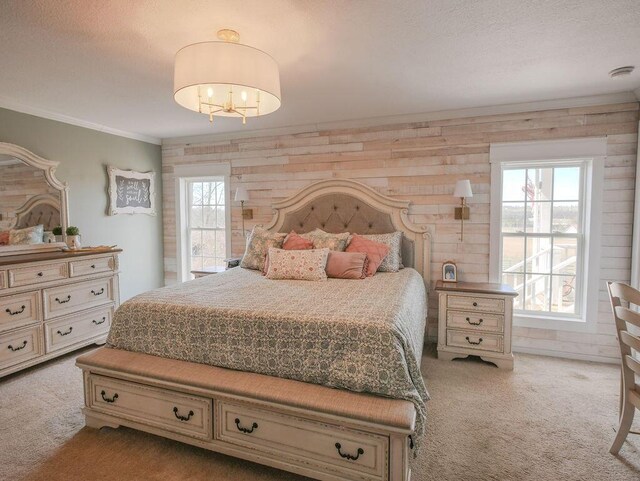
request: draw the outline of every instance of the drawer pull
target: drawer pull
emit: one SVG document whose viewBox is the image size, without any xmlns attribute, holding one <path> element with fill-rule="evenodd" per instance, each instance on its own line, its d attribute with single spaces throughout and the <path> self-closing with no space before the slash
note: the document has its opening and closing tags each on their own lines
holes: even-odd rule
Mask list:
<svg viewBox="0 0 640 481">
<path fill-rule="evenodd" d="M 189 412 L 187 416 L 182 416 L 178 414 L 178 407 L 174 407 L 173 410 L 175 417 L 181 421 L 189 421 L 194 414 L 194 413 L 191 409 Z"/>
<path fill-rule="evenodd" d="M 62 300 L 56 297 L 55 300 L 57 302 L 60 304 L 68 303 L 71 299 L 71 295 L 68 295 L 67 298 Z"/>
<path fill-rule="evenodd" d="M 112 398 L 110 398 L 106 397 L 106 393 L 103 389 L 101 392 L 101 396 L 104 401 L 108 403 L 114 403 L 118 398 L 118 394 L 116 393 L 115 392 Z"/>
<path fill-rule="evenodd" d="M 91 290 L 91 292 L 94 296 L 98 296 L 104 293 L 104 287 L 99 291 L 97 291 Z"/>
<path fill-rule="evenodd" d="M 481 338 L 476 342 L 470 340 L 470 339 L 467 335 L 466 339 L 469 344 L 474 345 L 478 345 L 482 343 L 483 339 Z"/>
<path fill-rule="evenodd" d="M 103 324 L 106 320 L 106 317 L 103 317 L 102 320 L 98 321 L 94 320 L 92 320 L 92 323 L 96 324 L 94 325 L 99 325 Z"/>
<path fill-rule="evenodd" d="M 251 433 L 256 429 L 258 428 L 258 424 L 255 422 L 253 422 L 251 428 L 244 428 L 240 426 L 240 419 L 236 417 L 235 422 L 236 425 L 238 430 L 246 434 L 250 434 Z"/>
<path fill-rule="evenodd" d="M 97 268 L 96 267 L 95 263 L 94 265 L 93 263 L 90 267 L 93 269 Z"/>
<path fill-rule="evenodd" d="M 364 454 L 364 450 L 362 448 L 358 448 L 357 453 L 355 456 L 347 453 L 342 453 L 341 450 L 341 444 L 336 442 L 335 446 L 337 450 L 339 455 L 343 458 L 354 461 L 358 459 L 360 455 Z"/>
<path fill-rule="evenodd" d="M 37 275 L 39 277 L 43 277 L 43 272 L 38 272 Z"/>
<path fill-rule="evenodd" d="M 17 351 L 21 350 L 25 348 L 27 344 L 27 340 L 24 340 L 21 346 L 15 347 L 15 349 L 12 345 L 8 345 L 8 349 L 9 349 L 14 352 Z"/>
<path fill-rule="evenodd" d="M 466 321 L 471 325 L 477 326 L 482 324 L 483 320 L 481 317 L 478 321 L 479 322 L 472 322 L 469 317 L 466 317 Z"/>
<path fill-rule="evenodd" d="M 20 314 L 24 312 L 26 307 L 27 306 L 23 305 L 22 304 L 21 309 L 15 311 L 11 311 L 10 308 L 7 308 L 6 311 L 9 315 L 16 315 Z"/>
<path fill-rule="evenodd" d="M 62 332 L 59 330 L 56 332 L 61 336 L 65 336 L 71 333 L 73 329 L 72 325 L 71 327 L 69 327 L 68 331 L 64 332 Z"/>
<path fill-rule="evenodd" d="M 473 307 L 477 307 L 478 305 L 478 303 L 476 302 L 474 302 L 472 303 Z"/>
</svg>

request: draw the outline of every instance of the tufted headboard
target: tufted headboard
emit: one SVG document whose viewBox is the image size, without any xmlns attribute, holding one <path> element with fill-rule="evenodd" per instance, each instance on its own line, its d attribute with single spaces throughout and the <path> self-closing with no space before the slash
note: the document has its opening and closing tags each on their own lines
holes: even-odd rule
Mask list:
<svg viewBox="0 0 640 481">
<path fill-rule="evenodd" d="M 42 194 L 31 198 L 16 210 L 16 220 L 14 228 L 20 228 L 31 227 L 36 225 L 43 224 L 45 231 L 50 231 L 55 227 L 61 225 L 60 204 L 60 200 L 54 196 L 49 194 Z"/>
<path fill-rule="evenodd" d="M 430 274 L 430 237 L 425 227 L 414 224 L 408 217 L 409 202 L 395 199 L 382 195 L 364 184 L 346 179 L 332 179 L 311 184 L 290 198 L 274 204 L 274 217 L 266 229 L 276 232 L 288 232 L 292 230 L 301 233 L 320 228 L 328 232 L 337 233 L 346 231 L 359 234 L 373 234 L 403 231 L 402 253 L 403 264 L 408 267 L 413 267 L 422 275 L 428 289 Z"/>
</svg>

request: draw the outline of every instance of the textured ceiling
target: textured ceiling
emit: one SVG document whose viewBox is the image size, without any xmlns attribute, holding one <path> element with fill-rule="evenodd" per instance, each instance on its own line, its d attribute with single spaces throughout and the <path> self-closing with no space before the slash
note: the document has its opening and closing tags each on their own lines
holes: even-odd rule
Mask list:
<svg viewBox="0 0 640 481">
<path fill-rule="evenodd" d="M 0 99 L 10 103 L 157 138 L 236 131 L 543 100 L 628 91 L 640 88 L 640 0 L 325 0 L 223 0 L 219 1 L 129 0 L 1 0 L 0 5 Z M 215 39 L 215 32 L 222 27 L 234 28 L 241 33 L 241 41 L 270 53 L 280 65 L 283 107 L 272 115 L 250 120 L 244 128 L 237 119 L 221 119 L 211 128 L 206 117 L 179 107 L 172 99 L 173 58 L 176 51 L 188 43 Z M 627 79 L 609 80 L 607 71 L 630 63 L 639 69 Z"/>
</svg>

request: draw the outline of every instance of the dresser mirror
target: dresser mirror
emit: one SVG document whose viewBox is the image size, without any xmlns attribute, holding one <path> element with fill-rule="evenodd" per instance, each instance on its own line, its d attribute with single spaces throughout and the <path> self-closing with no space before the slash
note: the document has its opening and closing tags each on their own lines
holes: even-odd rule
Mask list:
<svg viewBox="0 0 640 481">
<path fill-rule="evenodd" d="M 55 170 L 60 163 L 42 158 L 22 147 L 7 143 L 0 143 L 0 256 L 60 250 L 66 247 L 65 240 L 65 231 L 69 224 L 68 213 L 68 185 L 56 179 Z M 61 227 L 62 235 L 56 238 L 53 233 L 55 227 Z"/>
</svg>

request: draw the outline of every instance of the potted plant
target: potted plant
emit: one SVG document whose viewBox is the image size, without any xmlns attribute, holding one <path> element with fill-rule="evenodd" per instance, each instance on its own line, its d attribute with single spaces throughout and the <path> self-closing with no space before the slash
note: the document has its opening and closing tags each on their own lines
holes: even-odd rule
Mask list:
<svg viewBox="0 0 640 481">
<path fill-rule="evenodd" d="M 52 229 L 52 232 L 55 237 L 55 241 L 58 242 L 63 242 L 62 229 L 62 227 L 61 226 L 57 226 Z"/>
<path fill-rule="evenodd" d="M 80 232 L 78 227 L 73 226 L 69 226 L 66 230 L 66 236 L 67 236 L 66 240 L 67 244 L 70 249 L 77 249 L 81 248 L 80 236 Z"/>
</svg>

